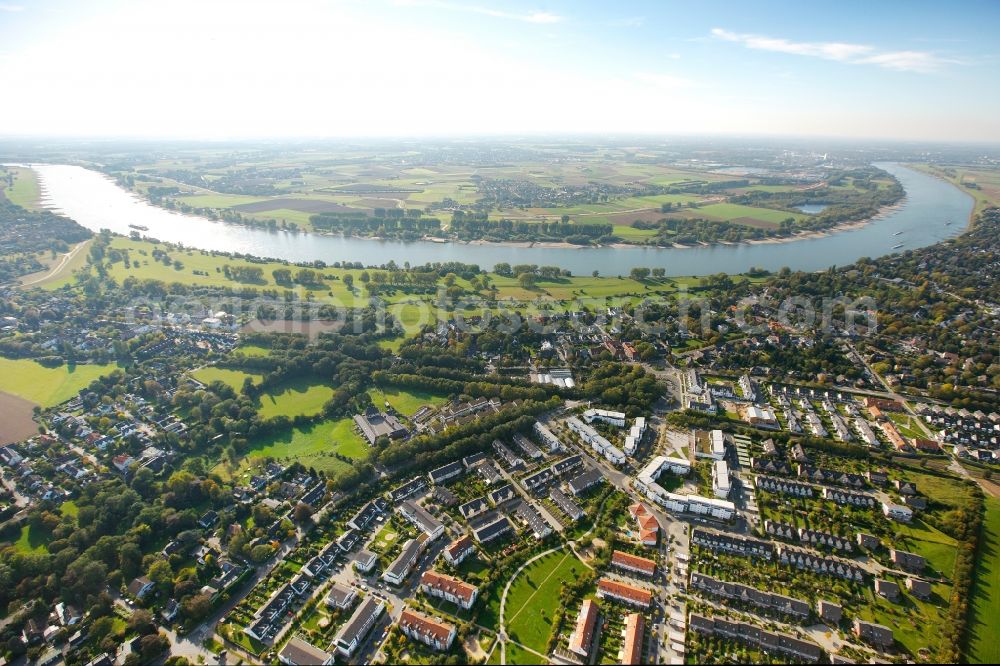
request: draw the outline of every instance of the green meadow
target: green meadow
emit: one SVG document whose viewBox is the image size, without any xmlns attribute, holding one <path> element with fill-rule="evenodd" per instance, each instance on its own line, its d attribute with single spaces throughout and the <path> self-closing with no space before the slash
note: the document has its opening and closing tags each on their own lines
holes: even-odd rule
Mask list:
<svg viewBox="0 0 1000 666">
<path fill-rule="evenodd" d="M 968 642 L 965 656 L 970 663 L 989 664 L 1000 663 L 1000 643 L 997 639 L 997 623 L 1000 616 L 1000 499 L 987 496 L 985 504 L 985 512 L 978 555 L 970 601 L 970 611 L 967 629 Z"/>
<path fill-rule="evenodd" d="M 448 397 L 424 391 L 387 387 L 383 388 L 374 388 L 369 390 L 373 403 L 381 409 L 386 401 L 398 412 L 409 417 L 423 406 L 437 406 L 445 403 Z"/>
<path fill-rule="evenodd" d="M 50 407 L 70 399 L 96 379 L 111 372 L 117 366 L 93 364 L 65 365 L 54 368 L 45 367 L 31 360 L 23 359 L 13 360 L 0 357 L 0 390 L 20 397 L 44 407 Z"/>
<path fill-rule="evenodd" d="M 244 467 L 256 459 L 273 458 L 287 464 L 299 462 L 307 467 L 312 467 L 333 477 L 351 468 L 349 464 L 334 457 L 333 453 L 359 460 L 365 459 L 369 450 L 363 438 L 355 432 L 353 420 L 349 418 L 322 421 L 305 427 L 296 427 L 284 433 L 258 439 L 246 454 L 239 467 Z M 219 470 L 225 477 L 225 467 L 221 464 Z"/>
<path fill-rule="evenodd" d="M 39 208 L 39 199 L 40 193 L 38 180 L 34 171 L 30 168 L 16 167 L 8 167 L 7 171 L 14 175 L 13 186 L 3 188 L 3 193 L 11 202 L 29 210 Z"/>
<path fill-rule="evenodd" d="M 292 418 L 302 415 L 309 416 L 319 413 L 325 404 L 333 395 L 334 389 L 326 385 L 316 384 L 303 380 L 298 380 L 283 384 L 279 390 L 273 390 L 260 396 L 258 400 L 258 411 L 260 416 L 265 419 L 280 416 L 285 416 Z"/>
</svg>

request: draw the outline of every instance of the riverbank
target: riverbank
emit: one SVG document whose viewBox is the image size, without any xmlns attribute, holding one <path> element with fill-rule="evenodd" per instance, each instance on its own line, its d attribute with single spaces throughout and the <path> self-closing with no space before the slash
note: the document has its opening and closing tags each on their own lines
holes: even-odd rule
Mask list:
<svg viewBox="0 0 1000 666">
<path fill-rule="evenodd" d="M 146 226 L 150 238 L 198 249 L 272 258 L 293 263 L 322 261 L 329 265 L 346 262 L 378 267 L 389 262 L 415 265 L 454 262 L 490 267 L 500 263 L 558 266 L 575 274 L 591 274 L 596 267 L 603 274 L 627 275 L 634 267 L 665 268 L 667 275 L 677 276 L 743 272 L 754 266 L 766 269 L 821 270 L 832 265 L 846 265 L 862 257 L 877 257 L 895 252 L 900 239 L 894 237 L 904 232 L 907 250 L 937 243 L 962 232 L 960 225 L 946 226 L 945 221 L 966 218 L 973 204 L 966 193 L 934 177 L 890 163 L 884 168 L 897 177 L 907 193 L 907 198 L 870 219 L 783 238 L 763 239 L 753 242 L 655 246 L 618 243 L 602 246 L 580 246 L 562 242 L 529 242 L 449 241 L 434 235 L 423 241 L 379 240 L 268 229 L 233 224 L 155 207 L 119 186 L 102 173 L 75 166 L 36 165 L 50 206 L 95 232 L 105 228 L 127 237 L 133 230 L 130 225 Z"/>
<path fill-rule="evenodd" d="M 966 187 L 962 173 L 951 176 L 943 172 L 943 168 L 935 165 L 918 163 L 908 163 L 906 166 L 947 183 L 971 197 L 974 203 L 966 223 L 966 230 L 971 229 L 977 215 L 990 206 L 1000 206 L 1000 196 L 989 196 L 990 192 L 986 190 L 975 179 L 973 183 L 978 188 L 974 191 Z M 995 172 L 991 172 L 994 183 L 1000 181 L 1000 177 Z M 990 189 L 994 193 L 1000 190 L 995 184 Z"/>
<path fill-rule="evenodd" d="M 589 249 L 616 249 L 630 250 L 634 249 L 689 250 L 716 246 L 765 245 L 777 245 L 824 238 L 838 233 L 861 228 L 901 208 L 907 199 L 905 195 L 901 200 L 883 207 L 874 215 L 866 219 L 849 221 L 834 225 L 826 229 L 794 232 L 790 235 L 735 241 L 717 240 L 713 242 L 702 241 L 690 244 L 674 243 L 667 245 L 656 245 L 623 241 L 604 244 L 578 244 L 561 241 L 497 241 L 481 239 L 467 240 L 438 236 L 426 235 L 416 241 L 380 236 L 358 236 L 298 228 L 274 230 L 263 225 L 250 224 L 237 221 L 203 218 L 215 223 L 271 232 L 277 231 L 307 236 L 313 235 L 329 238 L 405 243 L 422 242 L 443 245 L 490 247 L 515 249 L 566 250 Z M 97 171 L 107 182 L 121 189 L 139 201 L 171 214 L 184 214 L 156 203 L 140 192 L 124 188 L 108 175 Z M 48 208 L 58 210 L 42 184 L 42 204 Z M 33 168 L 44 165 L 29 164 L 16 166 Z"/>
</svg>

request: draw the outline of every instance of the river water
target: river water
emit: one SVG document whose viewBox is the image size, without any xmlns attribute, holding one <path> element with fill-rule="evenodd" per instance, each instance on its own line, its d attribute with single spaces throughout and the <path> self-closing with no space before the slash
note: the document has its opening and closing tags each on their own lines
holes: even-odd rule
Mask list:
<svg viewBox="0 0 1000 666">
<path fill-rule="evenodd" d="M 194 248 L 242 253 L 297 262 L 319 260 L 360 262 L 365 265 L 381 265 L 393 259 L 397 264 L 458 261 L 490 269 L 499 262 L 553 265 L 570 270 L 575 275 L 588 275 L 595 270 L 604 276 L 627 275 L 633 267 L 665 268 L 669 276 L 739 273 L 755 266 L 775 271 L 786 266 L 794 270 L 821 270 L 834 265 L 845 265 L 865 256 L 873 258 L 894 252 L 926 246 L 963 232 L 973 206 L 973 198 L 946 182 L 894 163 L 881 163 L 880 167 L 897 177 L 908 194 L 901 204 L 866 226 L 792 242 L 702 246 L 691 248 L 534 247 L 482 244 L 389 241 L 264 230 L 219 222 L 158 208 L 122 188 L 102 173 L 77 166 L 59 165 L 31 165 L 40 176 L 43 204 L 92 230 L 106 229 L 128 235 L 132 224 L 147 227 L 144 235 Z"/>
</svg>

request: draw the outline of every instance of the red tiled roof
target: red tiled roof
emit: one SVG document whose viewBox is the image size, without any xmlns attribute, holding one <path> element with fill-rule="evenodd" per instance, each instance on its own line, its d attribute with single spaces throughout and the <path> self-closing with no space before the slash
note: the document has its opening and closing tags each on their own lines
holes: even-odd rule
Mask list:
<svg viewBox="0 0 1000 666">
<path fill-rule="evenodd" d="M 598 614 L 596 605 L 592 600 L 588 599 L 583 602 L 577 619 L 576 628 L 569 646 L 570 650 L 581 655 L 588 655 L 591 644 Z"/>
<path fill-rule="evenodd" d="M 439 643 L 446 643 L 453 628 L 452 625 L 438 621 L 430 617 L 412 610 L 406 609 L 402 613 L 398 621 L 399 626 L 407 627 L 415 630 L 422 634 L 434 637 Z"/>
<path fill-rule="evenodd" d="M 454 558 L 471 546 L 473 543 L 472 537 L 467 534 L 453 541 L 447 548 L 448 553 Z"/>
<path fill-rule="evenodd" d="M 655 530 L 660 530 L 660 525 L 657 519 L 651 515 L 638 518 L 638 523 L 642 529 Z"/>
<path fill-rule="evenodd" d="M 626 618 L 626 630 L 623 648 L 623 653 L 622 664 L 628 665 L 635 664 L 641 664 L 644 633 L 644 620 L 643 616 L 637 613 L 631 613 Z"/>
<path fill-rule="evenodd" d="M 616 565 L 632 569 L 640 570 L 644 573 L 651 575 L 655 572 L 656 565 L 655 561 L 647 558 L 636 556 L 626 552 L 616 550 L 613 553 L 611 563 Z"/>
<path fill-rule="evenodd" d="M 598 583 L 598 591 L 613 597 L 626 600 L 644 606 L 648 606 L 652 601 L 653 596 L 650 591 L 642 588 L 626 584 L 607 578 L 601 578 Z"/>
<path fill-rule="evenodd" d="M 658 530 L 644 530 L 646 529 L 640 531 L 640 541 L 644 544 L 649 544 L 656 545 L 658 538 Z"/>
<path fill-rule="evenodd" d="M 629 506 L 629 510 L 630 514 L 633 518 L 644 515 L 648 515 L 648 508 L 644 504 L 640 502 Z"/>
<path fill-rule="evenodd" d="M 420 583 L 447 593 L 460 598 L 467 602 L 471 601 L 475 593 L 477 588 L 456 578 L 433 571 L 427 571 L 422 574 Z"/>
</svg>

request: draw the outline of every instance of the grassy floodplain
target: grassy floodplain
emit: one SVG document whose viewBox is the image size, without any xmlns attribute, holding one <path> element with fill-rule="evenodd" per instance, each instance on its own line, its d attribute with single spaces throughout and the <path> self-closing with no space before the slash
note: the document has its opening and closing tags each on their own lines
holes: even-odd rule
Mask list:
<svg viewBox="0 0 1000 666">
<path fill-rule="evenodd" d="M 926 164 L 910 164 L 908 166 L 943 179 L 958 187 L 972 196 L 976 202 L 970 216 L 970 220 L 987 208 L 993 206 L 1000 206 L 1000 169 L 996 169 L 961 167 L 948 167 Z"/>
<path fill-rule="evenodd" d="M 7 167 L 6 171 L 13 175 L 13 186 L 4 186 L 2 194 L 13 203 L 30 210 L 39 209 L 40 191 L 37 176 L 32 169 L 20 167 Z"/>
<path fill-rule="evenodd" d="M 670 214 L 760 226 L 774 225 L 790 216 L 801 220 L 801 216 L 758 206 L 737 206 L 733 209 L 718 208 L 706 213 L 689 205 L 724 205 L 730 196 L 752 190 L 781 192 L 804 188 L 803 184 L 767 185 L 754 182 L 743 188 L 699 190 L 705 186 L 741 178 L 700 168 L 651 161 L 656 156 L 612 149 L 599 155 L 581 155 L 569 150 L 570 160 L 553 160 L 551 155 L 524 158 L 521 163 L 480 166 L 474 169 L 462 164 L 409 165 L 392 154 L 374 155 L 349 150 L 337 154 L 337 167 L 327 168 L 328 155 L 281 156 L 280 163 L 248 155 L 240 162 L 264 175 L 273 169 L 297 168 L 296 176 L 275 175 L 265 193 L 232 194 L 221 181 L 231 177 L 227 170 L 182 157 L 143 165 L 144 170 L 157 175 L 156 187 L 171 186 L 177 190 L 168 197 L 177 206 L 236 212 L 254 219 L 293 223 L 302 229 L 312 229 L 310 217 L 318 212 L 349 211 L 372 214 L 376 208 L 417 210 L 440 219 L 446 228 L 449 222 L 448 205 L 472 205 L 490 195 L 482 183 L 507 182 L 540 192 L 553 192 L 599 184 L 610 190 L 587 201 L 576 200 L 561 206 L 557 197 L 544 203 L 546 196 L 527 195 L 531 203 L 522 207 L 513 199 L 498 200 L 489 213 L 491 219 L 550 220 L 568 216 L 578 223 L 608 223 L 623 242 L 640 243 L 652 235 L 638 229 L 629 231 L 636 220 L 654 222 L 665 216 L 660 206 L 671 204 Z M 197 174 L 201 184 L 195 185 L 170 178 L 175 169 Z M 688 188 L 684 191 L 643 193 L 643 188 Z M 138 180 L 135 188 L 143 194 L 153 185 L 153 181 Z M 651 158 L 650 163 L 635 163 L 636 157 Z"/>
<path fill-rule="evenodd" d="M 365 307 L 369 299 L 362 289 L 362 269 L 324 268 L 319 270 L 324 283 L 311 286 L 279 284 L 274 280 L 273 270 L 289 270 L 294 274 L 299 267 L 279 262 L 252 262 L 193 249 L 179 249 L 163 244 L 117 237 L 111 241 L 111 249 L 127 253 L 129 265 L 120 260 L 112 264 L 109 273 L 116 280 L 157 280 L 169 285 L 175 283 L 193 287 L 275 290 L 280 294 L 290 290 L 299 301 L 350 307 Z M 527 315 L 575 310 L 583 306 L 599 310 L 611 306 L 622 306 L 698 288 L 700 277 L 657 278 L 641 281 L 625 276 L 603 276 L 581 275 L 540 280 L 534 287 L 526 288 L 515 278 L 488 273 L 487 277 L 500 311 L 514 308 Z M 407 334 L 415 334 L 423 326 L 451 316 L 451 312 L 441 310 L 435 294 L 414 294 L 389 290 L 380 294 L 388 313 L 398 320 Z M 258 282 L 242 282 L 226 277 L 225 267 L 257 267 L 263 271 Z M 67 275 L 43 286 L 54 289 L 76 278 Z M 475 305 L 463 312 L 467 316 L 483 315 L 483 306 Z M 469 292 L 473 291 L 468 280 L 457 278 L 455 284 Z M 167 252 L 168 262 L 154 258 L 154 251 Z M 350 290 L 343 281 L 349 274 L 355 286 Z M 484 299 L 494 296 L 492 292 L 480 290 L 478 294 Z M 390 349 L 399 345 L 397 339 L 384 342 Z M 248 349 L 249 354 L 264 354 L 266 349 Z"/>
</svg>

